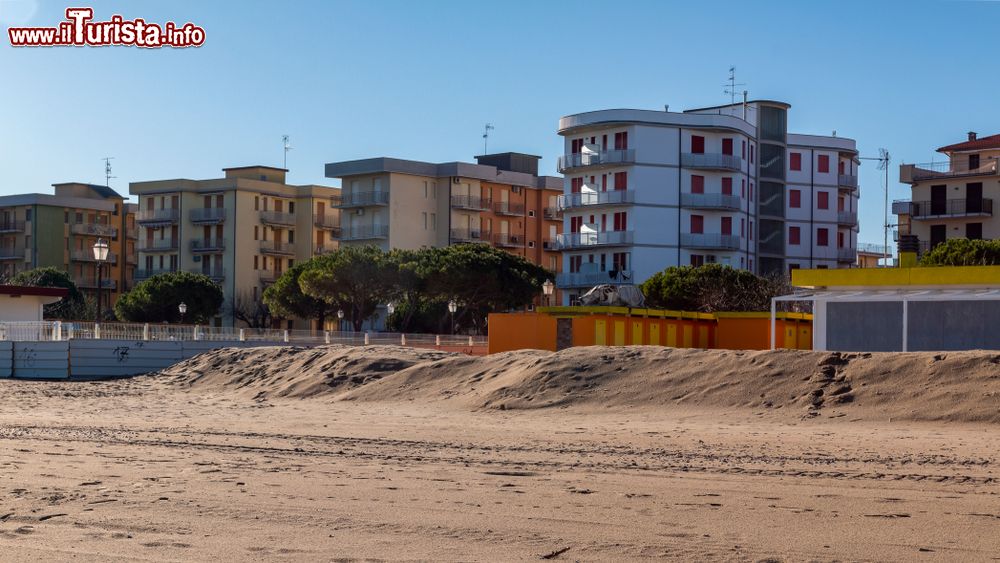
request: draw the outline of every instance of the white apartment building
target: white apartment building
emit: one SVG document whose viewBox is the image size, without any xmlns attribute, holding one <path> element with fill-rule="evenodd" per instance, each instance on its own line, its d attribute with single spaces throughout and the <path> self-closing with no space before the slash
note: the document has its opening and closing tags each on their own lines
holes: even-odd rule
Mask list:
<svg viewBox="0 0 1000 563">
<path fill-rule="evenodd" d="M 618 280 L 639 283 L 668 266 L 719 263 L 763 273 L 799 268 L 849 267 L 854 263 L 857 236 L 858 160 L 854 141 L 846 138 L 787 134 L 787 103 L 763 100 L 680 112 L 616 109 L 570 115 L 560 119 L 559 134 L 564 137 L 565 155 L 559 159 L 559 170 L 565 175 L 564 194 L 559 200 L 565 226 L 556 243 L 563 254 L 563 271 L 557 282 L 567 303 L 594 285 Z"/>
</svg>

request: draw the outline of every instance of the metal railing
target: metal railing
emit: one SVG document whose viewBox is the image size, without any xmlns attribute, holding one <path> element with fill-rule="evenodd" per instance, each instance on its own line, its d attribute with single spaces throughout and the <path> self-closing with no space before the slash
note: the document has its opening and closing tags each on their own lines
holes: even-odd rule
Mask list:
<svg viewBox="0 0 1000 563">
<path fill-rule="evenodd" d="M 126 237 L 130 239 L 138 239 L 138 231 L 135 227 L 131 227 L 126 229 Z"/>
<path fill-rule="evenodd" d="M 479 229 L 450 229 L 450 235 L 452 242 L 488 242 L 491 238 L 491 233 L 488 231 L 483 231 Z"/>
<path fill-rule="evenodd" d="M 681 153 L 681 163 L 682 167 L 699 169 L 741 171 L 743 161 L 739 156 L 716 153 Z"/>
<path fill-rule="evenodd" d="M 491 208 L 492 200 L 480 197 L 481 196 L 463 195 L 451 195 L 451 203 L 452 207 L 457 208 L 475 210 L 487 210 Z"/>
<path fill-rule="evenodd" d="M 260 221 L 265 224 L 283 226 L 294 226 L 296 223 L 296 218 L 295 214 L 282 212 L 270 211 L 262 211 L 260 214 Z"/>
<path fill-rule="evenodd" d="M 170 238 L 172 239 L 162 239 L 146 240 L 140 241 L 139 248 L 139 252 L 158 252 L 173 251 L 179 249 L 179 240 Z"/>
<path fill-rule="evenodd" d="M 343 229 L 340 238 L 343 241 L 369 240 L 376 239 L 383 239 L 388 237 L 389 229 L 387 225 L 382 225 L 378 226 L 359 226 L 348 229 Z"/>
<path fill-rule="evenodd" d="M 339 208 L 360 207 L 378 205 L 387 205 L 389 202 L 389 192 L 385 191 L 374 191 L 372 192 L 343 192 L 338 196 L 334 196 L 331 198 L 335 206 Z"/>
<path fill-rule="evenodd" d="M 843 174 L 838 174 L 838 186 L 842 188 L 855 189 L 858 187 L 858 177 L 853 175 Z"/>
<path fill-rule="evenodd" d="M 880 244 L 870 243 L 858 243 L 856 248 L 857 252 L 869 254 L 875 254 L 885 256 L 891 256 L 892 253 L 889 247 Z"/>
<path fill-rule="evenodd" d="M 332 230 L 340 230 L 340 219 L 339 215 L 329 214 L 314 214 L 314 226 L 321 229 Z"/>
<path fill-rule="evenodd" d="M 189 216 L 191 223 L 221 223 L 225 221 L 226 217 L 226 208 L 201 208 L 191 210 Z"/>
<path fill-rule="evenodd" d="M 741 198 L 735 195 L 718 193 L 681 193 L 681 206 L 696 209 L 718 209 L 735 210 L 737 211 L 741 209 Z"/>
<path fill-rule="evenodd" d="M 907 214 L 916 219 L 955 216 L 991 216 L 993 212 L 993 199 L 949 199 L 934 201 L 899 201 L 893 202 L 893 214 Z"/>
<path fill-rule="evenodd" d="M 543 211 L 543 215 L 545 219 L 555 220 L 562 218 L 562 210 L 558 207 L 545 207 Z"/>
<path fill-rule="evenodd" d="M 260 241 L 260 251 L 265 254 L 295 255 L 294 245 L 289 243 L 273 241 Z"/>
<path fill-rule="evenodd" d="M 976 166 L 972 166 L 968 161 L 938 162 L 908 165 L 901 165 L 905 168 L 909 168 L 911 180 L 919 180 L 954 177 L 997 174 L 997 161 L 992 159 L 985 159 L 985 162 L 981 162 Z"/>
<path fill-rule="evenodd" d="M 96 262 L 93 249 L 89 248 L 70 251 L 70 257 L 72 261 L 87 262 Z M 116 264 L 118 258 L 116 253 L 108 252 L 106 263 L 112 264 Z"/>
<path fill-rule="evenodd" d="M 141 210 L 137 213 L 136 220 L 141 223 L 158 222 L 177 222 L 179 219 L 179 209 L 159 209 L 157 210 Z"/>
<path fill-rule="evenodd" d="M 848 225 L 852 226 L 856 225 L 858 221 L 858 217 L 856 212 L 842 211 L 838 211 L 838 224 L 843 225 Z"/>
<path fill-rule="evenodd" d="M 25 229 L 25 222 L 16 220 L 8 220 L 0 222 L 0 233 L 10 233 L 23 232 Z"/>
<path fill-rule="evenodd" d="M 492 204 L 493 212 L 500 215 L 523 215 L 525 211 L 525 207 L 523 203 L 519 203 L 506 201 L 499 201 Z"/>
<path fill-rule="evenodd" d="M 136 269 L 134 272 L 134 280 L 144 280 L 156 275 L 169 273 L 173 273 L 177 271 L 176 269 Z"/>
<path fill-rule="evenodd" d="M 556 285 L 559 287 L 592 287 L 601 284 L 610 283 L 635 282 L 632 270 L 622 270 L 613 275 L 613 272 L 606 271 L 600 272 L 587 272 L 565 273 L 557 274 L 556 279 Z"/>
<path fill-rule="evenodd" d="M 710 233 L 681 233 L 681 246 L 685 247 L 701 249 L 736 250 L 740 250 L 740 237 L 735 235 L 729 235 Z"/>
<path fill-rule="evenodd" d="M 560 156 L 557 163 L 557 167 L 560 173 L 576 168 L 605 165 L 623 164 L 635 162 L 635 149 L 625 149 L 623 150 L 611 150 L 599 152 L 577 153 Z"/>
<path fill-rule="evenodd" d="M 220 268 L 211 268 L 207 269 L 201 268 L 194 268 L 187 270 L 193 274 L 199 274 L 207 276 L 214 281 L 222 281 L 226 277 L 224 268 L 218 267 Z"/>
<path fill-rule="evenodd" d="M 95 223 L 76 223 L 70 225 L 70 232 L 74 234 L 91 236 L 112 237 L 110 238 L 116 237 L 118 233 L 118 229 L 113 226 Z"/>
<path fill-rule="evenodd" d="M 329 243 L 325 243 L 327 244 L 317 245 L 314 249 L 314 254 L 318 255 L 322 255 L 331 253 L 337 250 L 338 246 L 335 244 Z"/>
<path fill-rule="evenodd" d="M 276 282 L 283 272 L 277 272 L 266 270 L 261 270 L 259 273 L 258 278 L 261 283 L 265 285 L 270 285 Z"/>
<path fill-rule="evenodd" d="M 524 237 L 518 234 L 504 233 L 495 233 L 492 238 L 494 244 L 499 247 L 521 248 L 525 245 Z"/>
<path fill-rule="evenodd" d="M 604 192 L 583 192 L 560 195 L 557 200 L 559 208 L 563 210 L 580 207 L 603 205 L 620 205 L 633 203 L 635 194 L 634 190 L 615 190 Z"/>
<path fill-rule="evenodd" d="M 605 231 L 601 232 L 569 233 L 562 233 L 556 236 L 556 246 L 561 249 L 581 248 L 599 246 L 622 246 L 632 244 L 633 238 L 633 231 Z"/>
<path fill-rule="evenodd" d="M 98 279 L 94 276 L 74 276 L 74 283 L 81 288 L 94 289 L 98 288 Z M 105 278 L 100 280 L 100 289 L 117 289 L 117 280 Z"/>
<path fill-rule="evenodd" d="M 0 260 L 23 260 L 25 257 L 25 252 L 26 252 L 24 248 L 0 248 Z"/>
<path fill-rule="evenodd" d="M 224 238 L 212 237 L 214 238 L 208 238 L 194 239 L 190 241 L 190 248 L 193 253 L 222 252 L 226 246 L 226 239 Z"/>
<path fill-rule="evenodd" d="M 857 258 L 856 251 L 854 248 L 847 247 L 843 247 L 837 249 L 837 257 L 838 261 L 843 262 L 855 262 Z"/>
</svg>

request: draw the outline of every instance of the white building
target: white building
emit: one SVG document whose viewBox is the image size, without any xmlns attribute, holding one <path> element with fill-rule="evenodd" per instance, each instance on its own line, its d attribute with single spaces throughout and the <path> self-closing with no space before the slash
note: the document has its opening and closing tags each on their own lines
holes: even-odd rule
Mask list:
<svg viewBox="0 0 1000 563">
<path fill-rule="evenodd" d="M 570 115 L 560 119 L 559 134 L 565 138 L 565 156 L 560 158 L 559 169 L 565 176 L 564 193 L 559 202 L 564 212 L 564 229 L 557 242 L 563 253 L 563 272 L 557 279 L 566 303 L 594 285 L 616 279 L 638 283 L 669 266 L 720 263 L 761 273 L 800 268 L 849 267 L 854 263 L 857 234 L 857 153 L 853 139 L 787 134 L 787 103 L 770 101 L 753 102 L 678 112 L 618 109 Z"/>
</svg>

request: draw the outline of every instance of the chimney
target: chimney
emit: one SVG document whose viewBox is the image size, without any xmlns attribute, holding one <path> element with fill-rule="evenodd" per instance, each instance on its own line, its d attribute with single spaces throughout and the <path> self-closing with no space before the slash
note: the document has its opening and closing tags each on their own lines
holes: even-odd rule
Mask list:
<svg viewBox="0 0 1000 563">
<path fill-rule="evenodd" d="M 975 141 L 977 138 L 977 133 L 973 131 L 969 131 L 971 132 L 968 132 L 968 140 L 971 141 Z"/>
</svg>

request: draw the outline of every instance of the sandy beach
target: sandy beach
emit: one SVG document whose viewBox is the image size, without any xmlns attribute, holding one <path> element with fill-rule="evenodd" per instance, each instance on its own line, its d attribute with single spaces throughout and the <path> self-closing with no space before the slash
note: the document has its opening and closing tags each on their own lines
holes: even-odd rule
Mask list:
<svg viewBox="0 0 1000 563">
<path fill-rule="evenodd" d="M 581 561 L 641 559 L 751 561 L 987 561 L 1000 559 L 1000 477 L 997 473 L 999 371 L 993 354 L 840 355 L 784 352 L 708 352 L 634 348 L 573 350 L 557 354 L 528 352 L 480 358 L 398 348 L 225 350 L 201 356 L 156 376 L 102 382 L 0 382 L 0 552 L 5 560 L 295 560 L 540 560 Z"/>
</svg>

